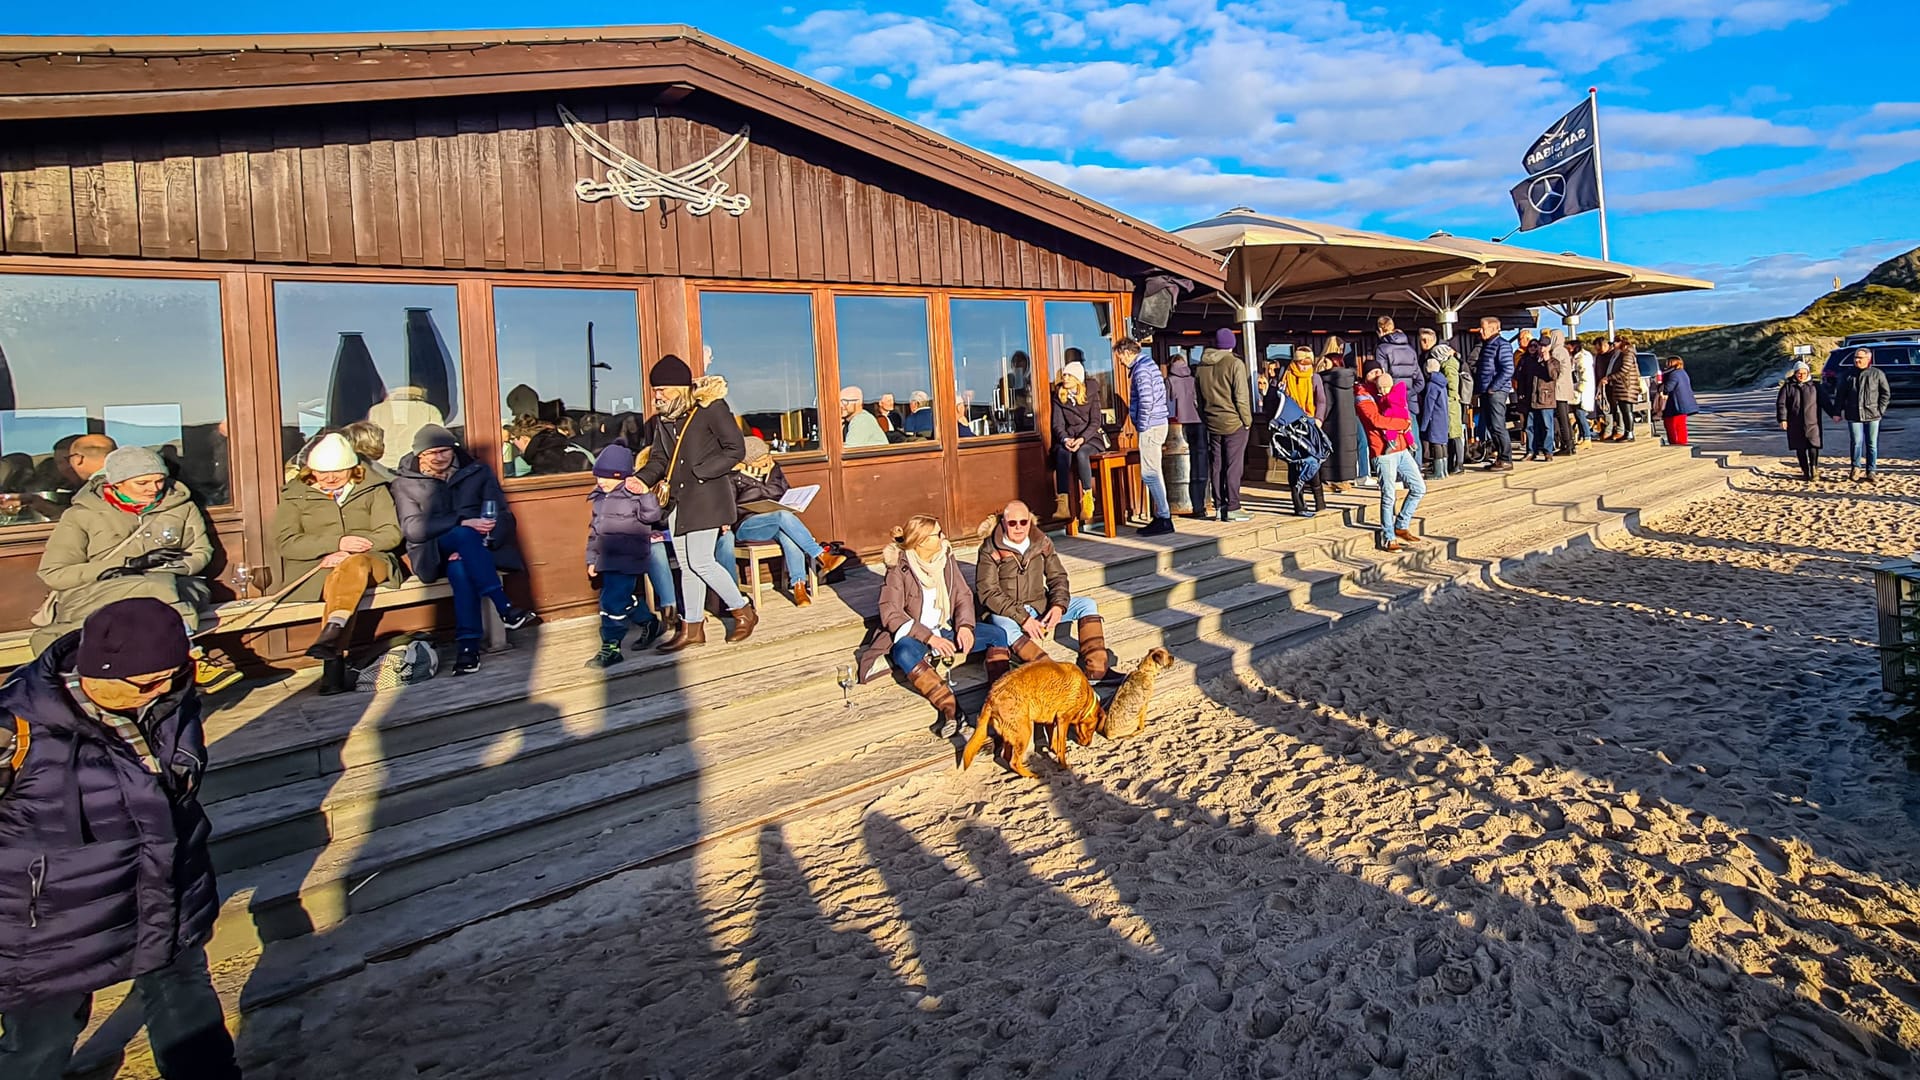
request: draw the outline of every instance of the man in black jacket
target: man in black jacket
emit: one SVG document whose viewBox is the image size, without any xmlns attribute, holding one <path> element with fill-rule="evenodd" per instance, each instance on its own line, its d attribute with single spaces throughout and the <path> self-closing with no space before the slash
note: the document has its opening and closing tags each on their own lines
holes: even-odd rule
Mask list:
<svg viewBox="0 0 1920 1080">
<path fill-rule="evenodd" d="M 1890 386 L 1883 372 L 1872 366 L 1872 351 L 1861 347 L 1852 356 L 1854 369 L 1843 374 L 1835 394 L 1836 419 L 1844 419 L 1848 424 L 1850 444 L 1850 460 L 1849 481 L 1857 480 L 1864 450 L 1866 482 L 1875 483 L 1877 468 L 1877 446 L 1879 425 L 1891 401 Z"/>
</svg>

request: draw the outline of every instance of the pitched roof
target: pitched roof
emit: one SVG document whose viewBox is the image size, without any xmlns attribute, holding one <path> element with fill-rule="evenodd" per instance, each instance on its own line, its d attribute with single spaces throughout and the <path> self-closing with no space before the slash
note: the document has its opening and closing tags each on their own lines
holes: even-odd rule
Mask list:
<svg viewBox="0 0 1920 1080">
<path fill-rule="evenodd" d="M 537 30 L 192 37 L 94 37 L 0 36 L 0 122 L 261 108 L 625 86 L 677 85 L 712 93 L 1135 259 L 1146 268 L 1166 269 L 1217 287 L 1224 279 L 1217 258 L 1159 229 L 692 28 L 674 25 Z"/>
</svg>

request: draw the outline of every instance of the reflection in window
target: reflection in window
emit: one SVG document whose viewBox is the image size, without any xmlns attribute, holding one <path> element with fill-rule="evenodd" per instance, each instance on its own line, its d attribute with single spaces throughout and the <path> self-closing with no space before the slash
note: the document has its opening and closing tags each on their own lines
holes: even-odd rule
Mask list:
<svg viewBox="0 0 1920 1080">
<path fill-rule="evenodd" d="M 840 407 L 844 444 L 847 450 L 934 438 L 930 425 L 924 433 L 905 428 L 906 407 L 914 402 L 915 395 L 930 396 L 931 372 L 928 338 L 928 302 L 924 297 L 841 296 L 835 298 Z"/>
<path fill-rule="evenodd" d="M 702 291 L 699 299 L 705 373 L 725 376 L 728 403 L 746 433 L 764 438 L 776 453 L 815 450 L 821 446 L 811 298 L 808 294 Z"/>
<path fill-rule="evenodd" d="M 414 435 L 427 424 L 443 425 L 465 440 L 459 400 L 459 335 L 456 290 L 454 286 L 301 282 L 279 282 L 274 287 L 274 314 L 280 379 L 282 443 L 285 456 L 291 460 L 313 435 L 365 420 L 377 426 L 385 437 L 380 463 L 392 469 L 411 452 Z"/>
<path fill-rule="evenodd" d="M 1036 424 L 1026 302 L 1016 300 L 951 300 L 950 308 L 954 374 L 957 399 L 970 405 L 959 413 L 961 424 L 971 434 L 984 435 L 1035 431 Z M 910 411 L 906 418 L 906 429 L 913 432 L 918 414 Z M 925 425 L 929 434 L 932 430 L 930 413 Z"/>
<path fill-rule="evenodd" d="M 1080 361 L 1086 369 L 1089 400 L 1099 402 L 1109 424 L 1114 423 L 1124 405 L 1116 399 L 1112 345 L 1112 324 L 1109 303 L 1102 301 L 1051 301 L 1044 304 L 1050 372 L 1059 372 L 1066 363 Z"/>
<path fill-rule="evenodd" d="M 503 440 L 507 476 L 584 472 L 591 469 L 594 455 L 617 438 L 626 424 L 637 432 L 644 410 L 641 390 L 639 336 L 634 293 L 620 290 L 519 287 L 496 287 L 493 292 L 499 384 L 503 403 L 501 415 L 508 427 Z"/>
<path fill-rule="evenodd" d="M 217 282 L 11 274 L 0 277 L 0 526 L 51 521 L 63 514 L 72 496 L 115 446 L 143 446 L 156 450 L 203 503 L 218 505 L 231 502 L 220 298 Z"/>
</svg>

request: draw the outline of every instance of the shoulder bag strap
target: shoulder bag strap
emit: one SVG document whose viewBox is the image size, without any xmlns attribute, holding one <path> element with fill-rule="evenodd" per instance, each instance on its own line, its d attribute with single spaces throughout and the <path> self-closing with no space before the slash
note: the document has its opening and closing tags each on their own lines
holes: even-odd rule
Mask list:
<svg viewBox="0 0 1920 1080">
<path fill-rule="evenodd" d="M 694 405 L 690 410 L 686 420 L 677 436 L 667 469 L 663 476 L 663 481 L 670 484 L 682 446 L 700 406 Z"/>
</svg>

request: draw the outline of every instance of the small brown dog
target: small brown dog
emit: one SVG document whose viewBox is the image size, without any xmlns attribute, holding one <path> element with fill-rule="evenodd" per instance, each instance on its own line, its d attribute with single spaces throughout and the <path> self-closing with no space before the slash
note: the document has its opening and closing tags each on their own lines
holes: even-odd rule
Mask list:
<svg viewBox="0 0 1920 1080">
<path fill-rule="evenodd" d="M 1149 652 L 1126 678 L 1109 703 L 1100 733 L 1111 739 L 1124 738 L 1139 734 L 1144 729 L 1158 673 L 1171 668 L 1174 661 L 1168 649 L 1156 647 Z"/>
<path fill-rule="evenodd" d="M 1065 740 L 1070 728 L 1075 740 L 1086 746 L 1104 721 L 1103 711 L 1088 679 L 1078 667 L 1049 660 L 1030 662 L 1002 677 L 990 691 L 962 757 L 962 768 L 967 769 L 991 733 L 1006 751 L 1009 767 L 1020 776 L 1035 778 L 1026 761 L 1032 747 L 1036 725 L 1052 724 L 1051 743 L 1053 755 L 1062 768 L 1068 768 Z"/>
</svg>

